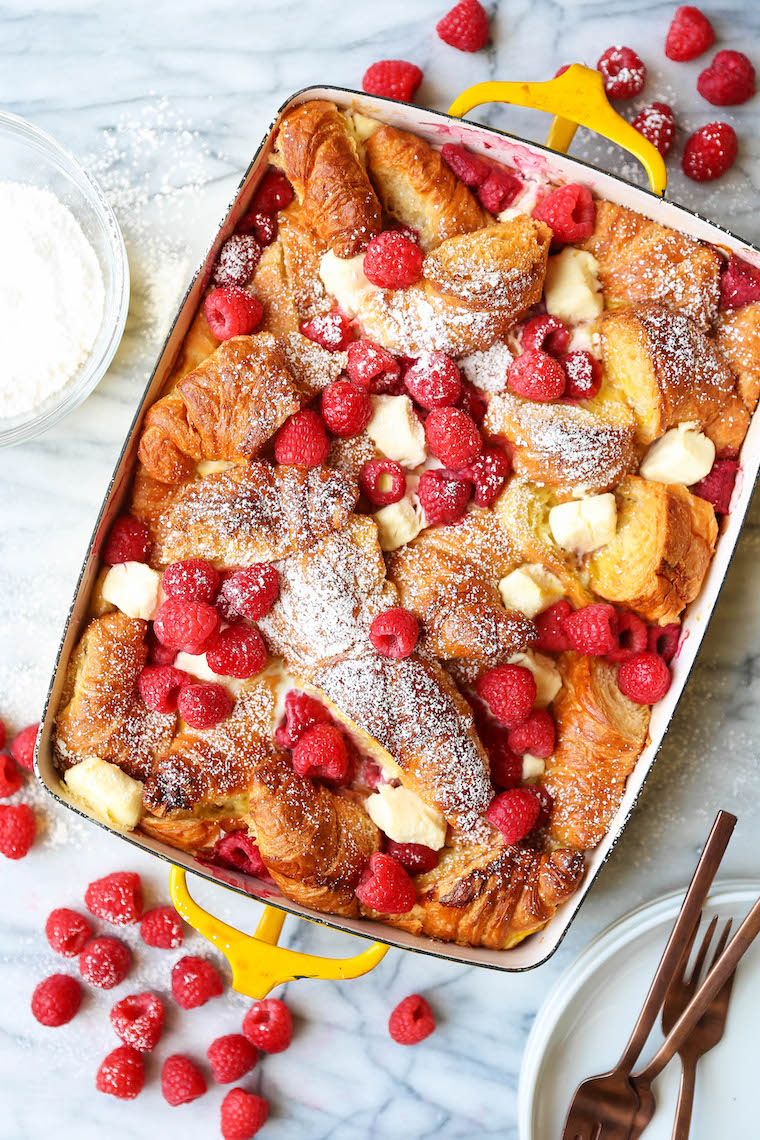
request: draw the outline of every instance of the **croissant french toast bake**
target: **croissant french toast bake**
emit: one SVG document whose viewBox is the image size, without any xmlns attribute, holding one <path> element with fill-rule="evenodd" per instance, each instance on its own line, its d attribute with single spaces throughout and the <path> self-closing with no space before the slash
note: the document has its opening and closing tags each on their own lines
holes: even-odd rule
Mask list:
<svg viewBox="0 0 760 1140">
<path fill-rule="evenodd" d="M 65 794 L 121 830 L 135 830 L 214 865 L 257 877 L 314 912 L 371 919 L 426 937 L 504 951 L 547 924 L 583 881 L 586 855 L 605 835 L 648 737 L 651 707 L 667 693 L 684 610 L 701 591 L 731 499 L 741 446 L 760 391 L 760 295 L 734 306 L 722 284 L 729 263 L 720 251 L 570 184 L 558 185 L 448 143 L 442 146 L 325 101 L 312 99 L 285 114 L 252 206 L 219 252 L 203 301 L 159 397 L 143 416 L 135 469 L 124 510 L 98 542 L 101 567 L 57 711 L 54 748 Z"/>
</svg>

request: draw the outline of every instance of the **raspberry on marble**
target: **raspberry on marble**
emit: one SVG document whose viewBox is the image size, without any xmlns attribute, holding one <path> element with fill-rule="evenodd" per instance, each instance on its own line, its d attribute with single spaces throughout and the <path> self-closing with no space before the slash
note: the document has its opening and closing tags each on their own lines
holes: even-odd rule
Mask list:
<svg viewBox="0 0 760 1140">
<path fill-rule="evenodd" d="M 71 1021 L 80 1008 L 82 996 L 81 985 L 75 978 L 62 974 L 54 974 L 38 984 L 33 993 L 31 1001 L 31 1011 L 36 1020 L 42 1025 L 48 1027 L 59 1027 Z"/>
<path fill-rule="evenodd" d="M 181 919 L 173 906 L 166 905 L 151 909 L 144 914 L 140 923 L 140 933 L 144 944 L 157 948 L 166 949 L 175 949 L 182 945 L 184 937 Z"/>
<path fill-rule="evenodd" d="M 227 1093 L 221 1105 L 221 1131 L 223 1140 L 250 1140 L 265 1125 L 269 1112 L 269 1104 L 264 1098 L 247 1092 L 239 1087 Z"/>
<path fill-rule="evenodd" d="M 288 1007 L 279 999 L 269 998 L 254 1002 L 244 1017 L 242 1028 L 244 1035 L 259 1049 L 268 1054 L 275 1054 L 285 1051 L 291 1043 L 293 1032 L 292 1016 Z"/>
<path fill-rule="evenodd" d="M 150 991 L 126 996 L 114 1005 L 110 1014 L 111 1023 L 118 1037 L 126 1044 L 142 1052 L 151 1052 L 157 1044 L 162 1034 L 164 1022 L 164 1008 L 162 1000 Z"/>
<path fill-rule="evenodd" d="M 196 1064 L 189 1058 L 180 1054 L 173 1054 L 164 1060 L 161 1071 L 161 1087 L 162 1095 L 169 1105 L 174 1106 L 190 1103 L 206 1093 L 207 1089 L 206 1079 Z"/>
<path fill-rule="evenodd" d="M 144 1088 L 145 1080 L 144 1062 L 140 1052 L 128 1045 L 123 1045 L 109 1053 L 99 1068 L 96 1077 L 96 1088 L 100 1091 L 120 1099 L 135 1099 Z"/>
<path fill-rule="evenodd" d="M 371 65 L 364 74 L 362 81 L 362 90 L 367 93 L 408 102 L 412 101 L 423 79 L 423 72 L 414 64 L 401 60 L 382 60 Z"/>
<path fill-rule="evenodd" d="M 175 1000 L 180 1007 L 186 1010 L 202 1006 L 209 1000 L 222 994 L 224 986 L 221 976 L 215 966 L 205 959 L 196 956 L 188 955 L 180 959 L 174 966 L 171 973 L 171 989 Z"/>
<path fill-rule="evenodd" d="M 213 1041 L 206 1052 L 216 1083 L 227 1084 L 241 1079 L 256 1065 L 258 1058 L 257 1050 L 246 1036 L 238 1033 L 221 1036 Z"/>
<path fill-rule="evenodd" d="M 125 925 L 137 922 L 142 915 L 143 907 L 142 886 L 140 876 L 134 872 L 115 872 L 92 882 L 87 887 L 84 898 L 85 904 L 90 913 L 111 923 Z"/>
<path fill-rule="evenodd" d="M 92 985 L 102 989 L 110 989 L 121 983 L 126 977 L 131 966 L 131 954 L 127 946 L 116 938 L 108 937 L 100 937 L 92 940 L 86 944 L 79 957 L 79 967 L 82 977 Z"/>
<path fill-rule="evenodd" d="M 50 913 L 45 925 L 45 931 L 48 942 L 53 951 L 65 957 L 76 957 L 82 950 L 92 936 L 92 927 L 85 917 L 77 912 L 67 908 L 57 908 Z"/>
<path fill-rule="evenodd" d="M 425 999 L 420 994 L 412 994 L 401 1001 L 392 1012 L 389 1018 L 388 1027 L 389 1033 L 393 1040 L 402 1045 L 414 1045 L 428 1037 L 435 1030 L 435 1020 L 431 1008 Z"/>
</svg>

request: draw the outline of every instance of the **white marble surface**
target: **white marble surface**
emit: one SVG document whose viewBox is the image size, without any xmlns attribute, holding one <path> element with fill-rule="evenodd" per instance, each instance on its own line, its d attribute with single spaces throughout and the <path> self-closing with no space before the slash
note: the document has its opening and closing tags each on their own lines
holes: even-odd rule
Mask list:
<svg viewBox="0 0 760 1140">
<path fill-rule="evenodd" d="M 715 117 L 694 91 L 699 64 L 670 65 L 660 49 L 673 4 L 647 0 L 591 4 L 576 0 L 516 0 L 499 4 L 492 47 L 472 57 L 445 48 L 432 31 L 447 1 L 250 0 L 243 3 L 43 0 L 33 7 L 10 0 L 0 14 L 3 105 L 53 132 L 101 175 L 125 229 L 133 275 L 133 306 L 127 334 L 111 372 L 84 406 L 45 438 L 0 454 L 0 711 L 15 728 L 37 717 L 82 554 L 105 484 L 176 300 L 274 110 L 289 92 L 316 81 L 358 86 L 366 66 L 377 58 L 402 57 L 417 61 L 427 72 L 419 101 L 443 108 L 467 84 L 487 78 L 549 78 L 560 64 L 577 58 L 592 63 L 610 42 L 628 43 L 651 65 L 646 99 L 666 99 L 689 129 Z M 271 1099 L 273 1117 L 264 1134 L 280 1140 L 516 1137 L 515 1100 L 521 1053 L 536 1009 L 565 964 L 600 928 L 634 904 L 684 883 L 714 812 L 721 806 L 738 812 L 741 821 L 725 865 L 725 876 L 757 875 L 760 613 L 756 566 L 760 549 L 760 513 L 752 512 L 697 669 L 634 819 L 561 948 L 549 965 L 524 976 L 498 975 L 392 951 L 372 976 L 344 984 L 296 982 L 285 994 L 297 1018 L 297 1038 L 290 1052 L 264 1061 L 245 1083 Z M 45 1031 L 32 1020 L 27 1006 L 35 981 L 63 965 L 47 950 L 41 927 L 54 905 L 78 905 L 87 880 L 121 866 L 142 870 L 152 898 L 167 898 L 166 869 L 51 807 L 29 787 L 24 795 L 37 803 L 43 835 L 26 861 L 1 867 L 0 1139 L 5 1140 L 137 1138 L 180 1126 L 187 1140 L 218 1135 L 218 1088 L 190 1108 L 168 1109 L 154 1079 L 136 1103 L 121 1104 L 93 1092 L 96 1064 L 116 1043 L 106 1019 L 113 999 L 140 986 L 165 989 L 174 952 L 139 953 L 137 973 L 112 994 L 96 994 L 69 1028 Z M 756 102 L 721 115 L 739 126 L 743 149 L 734 173 L 710 187 L 687 185 L 675 174 L 672 196 L 757 241 L 760 233 L 756 204 L 760 165 Z M 246 1002 L 231 993 L 202 1010 L 172 1017 L 156 1057 L 182 1050 L 201 1056 L 212 1037 L 237 1028 Z M 392 1044 L 386 1033 L 387 1014 L 397 1000 L 416 989 L 428 995 L 440 1025 L 427 1044 L 409 1051 Z M 723 47 L 745 48 L 760 64 L 760 12 L 752 4 L 711 3 Z M 290 919 L 285 927 L 289 943 L 314 952 L 347 953 L 346 940 Z M 630 176 L 634 171 L 614 147 L 579 138 L 573 150 Z M 487 120 L 538 137 L 545 124 L 532 114 L 488 107 Z M 243 909 L 222 892 L 205 893 L 217 911 L 250 927 L 255 903 Z"/>
</svg>

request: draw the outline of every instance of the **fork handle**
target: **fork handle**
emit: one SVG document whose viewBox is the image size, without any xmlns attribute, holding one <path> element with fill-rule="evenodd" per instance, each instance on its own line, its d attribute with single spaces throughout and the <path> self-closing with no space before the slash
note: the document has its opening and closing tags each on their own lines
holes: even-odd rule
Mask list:
<svg viewBox="0 0 760 1140">
<path fill-rule="evenodd" d="M 689 1140 L 694 1100 L 696 1071 L 698 1060 L 696 1056 L 688 1054 L 682 1058 L 682 1069 L 676 1113 L 671 1140 Z"/>
</svg>

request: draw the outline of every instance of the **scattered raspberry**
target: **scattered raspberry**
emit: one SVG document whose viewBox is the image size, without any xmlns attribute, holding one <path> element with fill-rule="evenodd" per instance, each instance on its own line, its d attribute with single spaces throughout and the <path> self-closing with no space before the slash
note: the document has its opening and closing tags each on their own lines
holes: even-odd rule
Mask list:
<svg viewBox="0 0 760 1140">
<path fill-rule="evenodd" d="M 512 468 L 510 456 L 500 446 L 487 446 L 475 461 L 462 470 L 461 475 L 474 483 L 473 501 L 477 507 L 490 507 L 496 500 L 504 486 Z"/>
<path fill-rule="evenodd" d="M 152 992 L 144 992 L 128 996 L 116 1003 L 110 1014 L 111 1023 L 118 1037 L 126 1044 L 142 1052 L 152 1052 L 161 1037 L 164 1023 L 164 1007 L 162 1001 Z"/>
<path fill-rule="evenodd" d="M 256 1065 L 258 1058 L 257 1051 L 247 1037 L 240 1034 L 230 1034 L 217 1038 L 208 1048 L 207 1055 L 215 1080 L 220 1084 L 227 1084 L 239 1080 Z"/>
<path fill-rule="evenodd" d="M 738 469 L 738 461 L 731 459 L 716 459 L 710 472 L 701 480 L 690 487 L 692 493 L 710 502 L 717 514 L 729 514 L 730 504 Z"/>
<path fill-rule="evenodd" d="M 222 247 L 214 271 L 214 281 L 217 286 L 231 286 L 242 287 L 249 281 L 257 266 L 261 256 L 261 247 L 257 239 L 250 234 L 238 233 L 229 238 Z"/>
<path fill-rule="evenodd" d="M 389 855 L 377 853 L 371 856 L 368 867 L 365 868 L 356 891 L 356 895 L 364 906 L 378 912 L 391 914 L 406 913 L 412 909 L 416 903 L 416 891 L 405 869 Z"/>
<path fill-rule="evenodd" d="M 601 387 L 602 374 L 599 362 L 590 352 L 583 350 L 576 350 L 559 356 L 559 362 L 565 371 L 566 381 L 564 394 L 566 398 L 581 400 L 591 399 L 597 395 Z"/>
<path fill-rule="evenodd" d="M 509 388 L 516 394 L 532 400 L 544 402 L 555 400 L 562 396 L 565 390 L 566 380 L 565 370 L 559 362 L 543 351 L 533 350 L 522 354 L 511 362 L 508 370 L 507 379 Z"/>
<path fill-rule="evenodd" d="M 459 370 L 453 360 L 443 352 L 431 351 L 420 356 L 404 375 L 404 383 L 411 397 L 423 408 L 430 409 L 455 405 L 461 393 L 461 379 Z"/>
<path fill-rule="evenodd" d="M 170 648 L 192 654 L 202 653 L 219 627 L 219 616 L 213 606 L 205 602 L 180 598 L 169 597 L 159 608 L 153 624 L 154 633 L 160 642 Z"/>
<path fill-rule="evenodd" d="M 232 286 L 222 286 L 214 289 L 204 300 L 203 310 L 212 334 L 217 340 L 225 341 L 235 336 L 249 334 L 256 328 L 263 316 L 263 307 L 259 299 L 244 289 Z"/>
<path fill-rule="evenodd" d="M 379 459 L 366 462 L 362 467 L 359 473 L 359 484 L 361 489 L 374 506 L 383 506 L 398 502 L 404 495 L 406 491 L 406 478 L 403 470 L 398 463 L 387 459 Z"/>
<path fill-rule="evenodd" d="M 516 754 L 520 756 L 528 754 L 544 759 L 550 757 L 554 751 L 556 736 L 555 724 L 550 713 L 544 709 L 534 709 L 524 723 L 509 730 L 508 739 L 509 748 Z"/>
<path fill-rule="evenodd" d="M 169 665 L 164 666 L 146 666 L 139 675 L 137 683 L 139 692 L 145 705 L 153 711 L 166 714 L 176 710 L 178 692 L 182 685 L 188 682 L 190 678 L 188 674 Z"/>
<path fill-rule="evenodd" d="M 529 669 L 515 664 L 501 664 L 485 673 L 477 683 L 477 693 L 485 701 L 494 717 L 500 722 L 510 728 L 523 724 L 528 719 L 536 699 L 537 691 L 536 681 Z"/>
<path fill-rule="evenodd" d="M 269 168 L 256 192 L 253 202 L 253 209 L 268 214 L 273 214 L 285 208 L 293 200 L 294 194 L 292 186 L 284 173 L 278 169 Z"/>
<path fill-rule="evenodd" d="M 428 526 L 449 525 L 459 522 L 466 512 L 472 489 L 471 483 L 466 479 L 438 470 L 430 470 L 423 472 L 416 492 Z"/>
<path fill-rule="evenodd" d="M 217 633 L 206 654 L 208 664 L 215 673 L 240 679 L 247 679 L 260 672 L 267 662 L 267 650 L 257 628 L 241 623 L 231 625 Z"/>
<path fill-rule="evenodd" d="M 576 184 L 568 184 L 554 190 L 539 202 L 533 210 L 533 217 L 546 223 L 552 230 L 554 244 L 564 244 L 583 241 L 590 236 L 594 228 L 595 220 L 595 207 L 593 199 L 587 187 Z"/>
<path fill-rule="evenodd" d="M 248 234 L 252 232 L 261 247 L 265 247 L 273 242 L 277 236 L 278 228 L 276 218 L 270 214 L 257 210 L 250 210 L 239 222 L 237 228 L 238 233 Z"/>
<path fill-rule="evenodd" d="M 150 548 L 150 541 L 148 529 L 143 523 L 129 515 L 122 515 L 116 519 L 110 531 L 102 550 L 102 559 L 105 564 L 110 566 L 130 561 L 146 562 Z"/>
<path fill-rule="evenodd" d="M 257 621 L 268 613 L 279 595 L 279 575 L 275 566 L 270 563 L 258 563 L 234 572 L 223 583 L 221 593 L 234 613 L 253 621 Z"/>
<path fill-rule="evenodd" d="M 424 255 L 419 246 L 396 231 L 386 230 L 372 238 L 368 245 L 363 264 L 365 276 L 373 284 L 383 288 L 395 290 L 411 286 L 421 278 Z"/>
<path fill-rule="evenodd" d="M 319 466 L 326 460 L 330 447 L 329 440 L 322 421 L 317 412 L 308 408 L 296 413 L 288 418 L 275 437 L 274 448 L 275 458 L 278 464 L 298 465 L 310 467 Z"/>
<path fill-rule="evenodd" d="M 618 647 L 607 655 L 609 661 L 622 662 L 647 649 L 648 634 L 646 625 L 641 618 L 631 612 L 622 612 L 617 614 L 617 625 Z"/>
<path fill-rule="evenodd" d="M 595 603 L 576 610 L 565 617 L 562 624 L 563 630 L 570 642 L 571 647 L 581 653 L 592 655 L 608 655 L 618 648 L 618 616 L 613 606 L 606 603 Z"/>
<path fill-rule="evenodd" d="M 460 144 L 445 143 L 441 150 L 441 157 L 458 178 L 471 188 L 477 188 L 487 179 L 493 168 L 482 159 Z"/>
<path fill-rule="evenodd" d="M 292 749 L 305 732 L 316 724 L 331 724 L 330 713 L 320 701 L 303 692 L 293 689 L 285 695 L 285 718 L 275 731 L 275 741 L 280 747 Z"/>
<path fill-rule="evenodd" d="M 34 768 L 34 752 L 36 745 L 39 723 L 35 723 L 24 728 L 14 737 L 10 745 L 11 755 L 18 765 L 28 771 L 32 772 Z"/>
<path fill-rule="evenodd" d="M 430 1035 L 435 1028 L 435 1020 L 431 1008 L 425 999 L 420 994 L 412 994 L 401 1001 L 391 1013 L 388 1024 L 389 1033 L 393 1040 L 402 1045 L 415 1045 Z"/>
<path fill-rule="evenodd" d="M 502 835 L 507 844 L 514 844 L 525 838 L 536 826 L 542 806 L 532 787 L 524 786 L 514 788 L 498 794 L 492 801 L 485 813 L 485 817 Z"/>
<path fill-rule="evenodd" d="M 173 906 L 167 905 L 151 909 L 143 915 L 140 925 L 140 934 L 144 943 L 152 947 L 164 949 L 175 949 L 182 945 L 184 937 L 181 919 Z"/>
<path fill-rule="evenodd" d="M 419 637 L 419 622 L 415 615 L 403 607 L 396 607 L 378 614 L 372 622 L 369 633 L 370 642 L 379 654 L 396 659 L 406 658 L 413 653 Z"/>
<path fill-rule="evenodd" d="M 190 728 L 201 729 L 210 728 L 224 720 L 231 714 L 234 703 L 227 690 L 222 684 L 212 683 L 198 683 L 183 685 L 178 697 L 178 710 L 181 717 Z"/>
<path fill-rule="evenodd" d="M 174 966 L 171 973 L 171 987 L 174 998 L 179 1006 L 186 1010 L 202 1006 L 210 999 L 219 996 L 223 993 L 223 981 L 218 971 L 213 964 L 197 956 L 184 956 Z"/>
<path fill-rule="evenodd" d="M 15 861 L 27 855 L 33 844 L 36 832 L 36 824 L 32 810 L 25 804 L 0 805 L 0 854 Z"/>
<path fill-rule="evenodd" d="M 19 769 L 12 757 L 5 752 L 0 755 L 0 799 L 5 799 L 10 797 L 17 793 L 23 784 L 23 778 Z"/>
<path fill-rule="evenodd" d="M 677 9 L 669 28 L 665 44 L 665 53 L 668 58 L 677 62 L 684 62 L 692 60 L 711 47 L 715 40 L 714 30 L 710 22 L 697 7 L 690 6 L 682 6 Z"/>
<path fill-rule="evenodd" d="M 98 1070 L 96 1078 L 96 1088 L 102 1092 L 123 1099 L 133 1099 L 139 1095 L 145 1084 L 144 1062 L 140 1052 L 128 1045 L 123 1045 L 109 1053 Z"/>
<path fill-rule="evenodd" d="M 163 573 L 161 584 L 165 593 L 170 596 L 212 603 L 219 587 L 220 577 L 218 571 L 209 562 L 199 559 L 189 559 L 171 563 Z"/>
<path fill-rule="evenodd" d="M 357 340 L 348 345 L 346 371 L 354 383 L 372 392 L 382 392 L 391 383 L 400 379 L 401 370 L 399 362 L 387 349 L 368 340 Z"/>
<path fill-rule="evenodd" d="M 732 253 L 729 258 L 721 275 L 721 290 L 720 307 L 724 310 L 733 310 L 752 302 L 760 300 L 760 270 Z"/>
<path fill-rule="evenodd" d="M 465 52 L 475 52 L 483 48 L 489 39 L 490 31 L 488 17 L 479 0 L 461 0 L 436 24 L 436 30 L 440 39 L 448 45 Z"/>
<path fill-rule="evenodd" d="M 86 890 L 84 899 L 87 909 L 94 915 L 114 924 L 130 924 L 139 920 L 143 909 L 142 885 L 139 874 L 132 872 L 116 872 L 90 883 Z"/>
<path fill-rule="evenodd" d="M 228 834 L 220 838 L 215 845 L 213 861 L 254 876 L 260 877 L 266 874 L 266 868 L 260 854 L 259 848 L 255 842 L 245 831 L 240 830 Z"/>
<path fill-rule="evenodd" d="M 301 736 L 292 753 L 293 767 L 299 775 L 312 779 L 319 778 L 342 784 L 348 781 L 350 762 L 345 740 L 341 731 L 332 724 L 319 724 L 310 728 Z"/>
<path fill-rule="evenodd" d="M 464 467 L 471 463 L 482 451 L 482 441 L 475 422 L 464 412 L 457 408 L 447 407 L 432 409 L 425 422 L 425 433 L 430 450 L 444 465 L 455 469 Z"/>
<path fill-rule="evenodd" d="M 113 937 L 99 937 L 88 942 L 79 957 L 79 967 L 82 977 L 92 985 L 102 989 L 110 989 L 121 983 L 127 977 L 131 964 L 131 952 L 124 943 Z"/>
<path fill-rule="evenodd" d="M 192 1060 L 181 1054 L 170 1055 L 164 1062 L 161 1071 L 161 1085 L 162 1095 L 169 1105 L 174 1106 L 190 1103 L 206 1093 L 207 1085 L 205 1078 L 200 1070 Z"/>
<path fill-rule="evenodd" d="M 249 1140 L 265 1125 L 269 1112 L 269 1104 L 264 1098 L 247 1092 L 239 1087 L 227 1093 L 221 1105 L 221 1129 L 223 1140 Z"/>
<path fill-rule="evenodd" d="M 38 984 L 33 993 L 31 1001 L 31 1012 L 39 1023 L 47 1027 L 58 1027 L 71 1021 L 80 1008 L 82 993 L 80 984 L 75 978 L 61 974 L 54 974 Z"/>
<path fill-rule="evenodd" d="M 242 1026 L 243 1032 L 250 1042 L 265 1053 L 274 1054 L 285 1051 L 291 1043 L 293 1032 L 292 1016 L 288 1007 L 281 1000 L 269 998 L 255 1002 L 245 1015 Z"/>
<path fill-rule="evenodd" d="M 362 82 L 362 90 L 367 93 L 408 102 L 413 100 L 423 79 L 423 74 L 419 67 L 403 60 L 383 60 L 371 65 L 365 73 Z"/>
<path fill-rule="evenodd" d="M 328 351 L 334 352 L 345 351 L 353 339 L 353 334 L 349 318 L 337 309 L 325 314 L 321 314 L 302 324 L 300 330 L 302 334 Z"/>
<path fill-rule="evenodd" d="M 632 124 L 636 130 L 652 143 L 664 158 L 671 149 L 675 134 L 675 118 L 672 108 L 667 104 L 660 102 L 653 102 L 642 109 L 633 120 Z"/>
<path fill-rule="evenodd" d="M 754 67 L 746 55 L 737 51 L 725 50 L 717 53 L 711 65 L 700 74 L 697 81 L 697 89 L 700 95 L 712 105 L 721 106 L 743 104 L 755 94 L 756 87 Z"/>
<path fill-rule="evenodd" d="M 509 171 L 499 168 L 493 168 L 483 183 L 476 189 L 477 196 L 483 206 L 492 213 L 497 214 L 509 207 L 523 188 L 523 184 L 519 177 Z"/>
<path fill-rule="evenodd" d="M 668 664 L 672 661 L 677 651 L 681 629 L 677 623 L 670 623 L 664 626 L 653 626 L 648 629 L 647 648 L 649 652 L 658 654 Z"/>
<path fill-rule="evenodd" d="M 699 183 L 719 178 L 729 170 L 737 157 L 738 149 L 738 141 L 735 131 L 728 123 L 714 122 L 704 126 L 693 133 L 686 142 L 682 159 L 682 169 L 687 176 Z"/>
<path fill-rule="evenodd" d="M 460 396 L 456 406 L 463 411 L 479 426 L 482 424 L 487 408 L 486 402 L 481 395 L 473 385 L 467 381 L 462 380 L 462 388 Z"/>
<path fill-rule="evenodd" d="M 670 688 L 671 676 L 668 666 L 657 653 L 643 652 L 629 659 L 621 665 L 618 674 L 618 684 L 622 693 L 632 701 L 638 704 L 652 705 L 664 697 Z"/>
<path fill-rule="evenodd" d="M 555 316 L 544 314 L 531 318 L 523 327 L 521 337 L 521 346 L 523 353 L 534 351 L 539 351 L 557 356 L 566 352 L 570 339 L 570 331 L 562 320 Z"/>
<path fill-rule="evenodd" d="M 59 908 L 52 911 L 46 922 L 45 931 L 50 947 L 55 952 L 65 957 L 76 957 L 82 950 L 92 935 L 92 929 L 87 919 L 79 913 L 67 908 Z"/>
<path fill-rule="evenodd" d="M 539 815 L 534 826 L 534 830 L 544 827 L 548 824 L 554 805 L 554 798 L 544 786 L 540 784 L 531 785 L 531 789 L 539 800 Z"/>
<path fill-rule="evenodd" d="M 571 649 L 571 643 L 564 629 L 564 621 L 573 612 L 570 604 L 566 599 L 562 599 L 536 616 L 533 620 L 539 635 L 533 644 L 533 648 L 541 652 L 550 653 L 559 653 Z"/>
<path fill-rule="evenodd" d="M 437 866 L 439 859 L 439 852 L 422 844 L 414 843 L 399 843 L 388 840 L 386 847 L 386 853 L 394 859 L 411 875 L 416 875 L 426 873 L 432 870 Z"/>
<path fill-rule="evenodd" d="M 643 89 L 646 79 L 646 68 L 642 60 L 632 49 L 619 45 L 607 48 L 597 62 L 597 68 L 602 75 L 605 92 L 610 99 L 629 99 L 639 95 Z"/>
<path fill-rule="evenodd" d="M 367 425 L 372 416 L 372 405 L 368 391 L 347 380 L 339 379 L 328 386 L 322 394 L 321 409 L 323 421 L 330 432 L 342 438 L 352 437 L 360 433 Z"/>
</svg>

